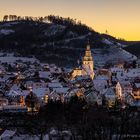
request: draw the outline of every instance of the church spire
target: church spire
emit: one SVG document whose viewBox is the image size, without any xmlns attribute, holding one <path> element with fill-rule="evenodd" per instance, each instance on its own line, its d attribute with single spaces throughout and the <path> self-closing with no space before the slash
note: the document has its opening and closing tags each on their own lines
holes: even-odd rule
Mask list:
<svg viewBox="0 0 140 140">
<path fill-rule="evenodd" d="M 85 71 L 89 71 L 87 72 L 91 74 L 89 74 L 93 80 L 94 76 L 94 69 L 93 71 L 94 65 L 92 55 L 90 48 L 90 45 L 88 41 L 88 45 L 87 43 L 85 54 L 83 60 L 83 67 L 87 70 Z"/>
<path fill-rule="evenodd" d="M 87 51 L 90 51 L 90 46 L 89 41 L 86 48 Z"/>
<path fill-rule="evenodd" d="M 90 44 L 88 43 L 86 47 L 85 56 L 84 57 L 84 61 L 92 61 L 92 56 L 90 48 Z"/>
</svg>

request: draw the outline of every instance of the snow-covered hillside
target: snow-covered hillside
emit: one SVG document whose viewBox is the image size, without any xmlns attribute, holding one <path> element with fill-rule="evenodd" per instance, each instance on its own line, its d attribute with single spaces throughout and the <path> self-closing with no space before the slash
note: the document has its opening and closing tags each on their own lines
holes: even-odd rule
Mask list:
<svg viewBox="0 0 140 140">
<path fill-rule="evenodd" d="M 121 48 L 111 48 L 109 49 L 93 49 L 93 56 L 95 63 L 96 66 L 103 66 L 108 63 L 115 63 L 121 60 L 128 61 L 128 62 L 131 61 L 135 60 L 138 58 L 134 55 L 133 55 L 130 53 L 126 51 Z"/>
<path fill-rule="evenodd" d="M 4 35 L 8 35 L 15 32 L 13 31 L 15 30 L 7 29 L 1 29 L 0 32 L 0 34 Z"/>
<path fill-rule="evenodd" d="M 69 23 L 65 24 L 64 22 L 50 23 L 45 23 L 30 21 L 12 21 L 10 22 L 4 22 L 0 23 L 0 51 L 7 53 L 12 52 L 20 56 L 24 56 L 28 57 L 33 56 L 41 61 L 41 62 L 54 63 L 59 66 L 68 66 L 72 67 L 77 66 L 77 60 L 82 58 L 84 54 L 88 40 L 89 40 L 91 47 L 93 50 L 93 56 L 96 66 L 101 66 L 105 65 L 108 61 L 115 62 L 120 59 L 125 60 L 132 60 L 137 58 L 126 52 L 122 49 L 126 46 L 118 40 L 110 37 L 105 37 L 84 25 L 74 24 L 74 25 Z M 11 62 L 19 60 L 26 61 L 26 58 L 20 58 L 12 56 L 0 56 L 0 61 L 5 62 Z M 28 61 L 34 61 L 34 58 L 29 58 Z"/>
<path fill-rule="evenodd" d="M 46 28 L 48 29 L 44 31 L 44 34 L 48 37 L 50 37 L 58 34 L 63 32 L 64 31 L 66 27 L 61 25 L 52 25 L 48 28 Z"/>
</svg>

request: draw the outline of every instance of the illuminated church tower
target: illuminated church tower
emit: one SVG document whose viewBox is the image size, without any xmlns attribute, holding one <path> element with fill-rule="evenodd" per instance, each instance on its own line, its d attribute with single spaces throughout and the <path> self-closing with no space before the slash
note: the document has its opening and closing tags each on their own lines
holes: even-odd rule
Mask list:
<svg viewBox="0 0 140 140">
<path fill-rule="evenodd" d="M 85 55 L 83 59 L 83 68 L 84 70 L 87 74 L 88 75 L 93 79 L 94 77 L 94 65 L 92 55 L 90 48 L 89 42 L 86 48 Z"/>
<path fill-rule="evenodd" d="M 72 73 L 72 78 L 75 78 L 77 76 L 82 76 L 89 75 L 91 79 L 94 79 L 94 65 L 92 55 L 90 48 L 89 42 L 86 48 L 85 55 L 83 59 L 82 67 L 78 68 L 75 68 Z"/>
</svg>

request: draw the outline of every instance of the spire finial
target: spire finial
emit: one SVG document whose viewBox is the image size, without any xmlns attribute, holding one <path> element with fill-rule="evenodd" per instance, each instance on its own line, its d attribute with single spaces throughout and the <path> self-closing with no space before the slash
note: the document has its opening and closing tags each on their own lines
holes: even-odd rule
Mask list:
<svg viewBox="0 0 140 140">
<path fill-rule="evenodd" d="M 89 46 L 90 42 L 89 38 L 88 37 L 87 43 Z"/>
<path fill-rule="evenodd" d="M 88 38 L 87 46 L 86 49 L 89 50 L 90 50 L 90 42 Z"/>
<path fill-rule="evenodd" d="M 79 58 L 77 61 L 78 66 L 80 63 Z"/>
</svg>

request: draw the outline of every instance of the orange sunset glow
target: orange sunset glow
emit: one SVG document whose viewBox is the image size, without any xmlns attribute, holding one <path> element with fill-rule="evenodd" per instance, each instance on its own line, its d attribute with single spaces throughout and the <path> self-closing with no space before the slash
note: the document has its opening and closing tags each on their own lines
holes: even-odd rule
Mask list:
<svg viewBox="0 0 140 140">
<path fill-rule="evenodd" d="M 122 38 L 126 40 L 136 40 L 134 41 L 140 40 L 140 10 L 139 5 L 140 7 L 140 1 L 138 0 L 69 0 L 71 1 L 65 0 L 0 0 L 0 19 L 2 20 L 3 16 L 6 14 L 14 14 L 26 16 L 44 16 L 52 14 L 57 15 L 64 17 L 70 17 L 81 21 L 91 27 L 96 31 L 103 33 L 107 30 L 109 34 L 114 36 L 117 38 Z"/>
</svg>

